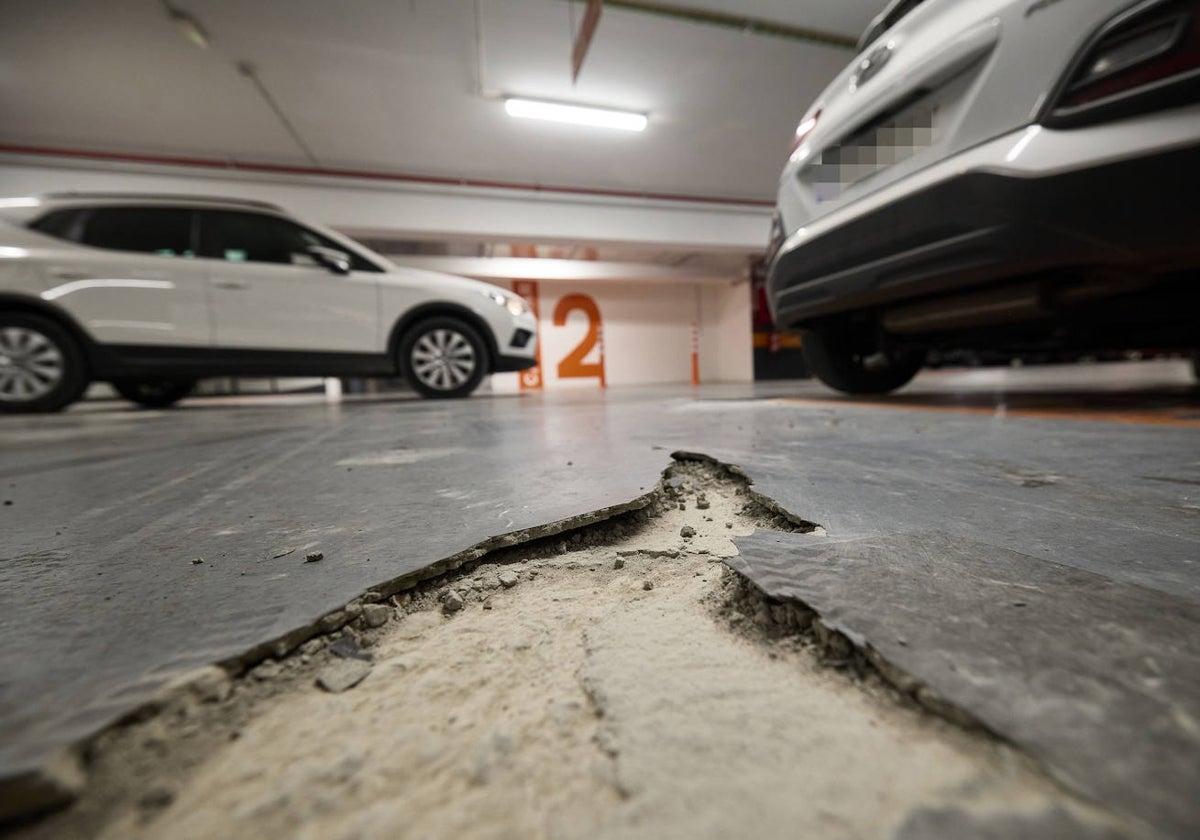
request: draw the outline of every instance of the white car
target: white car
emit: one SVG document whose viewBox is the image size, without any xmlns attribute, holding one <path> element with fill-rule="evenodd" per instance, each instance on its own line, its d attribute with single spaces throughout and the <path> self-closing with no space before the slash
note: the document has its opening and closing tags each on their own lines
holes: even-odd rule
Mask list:
<svg viewBox="0 0 1200 840">
<path fill-rule="evenodd" d="M 886 392 L 914 377 L 929 350 L 1088 351 L 1155 348 L 1194 350 L 1200 340 L 1200 0 L 894 0 L 871 25 L 855 58 L 803 116 L 781 179 L 768 270 L 768 298 L 778 326 L 799 331 L 809 368 L 829 386 L 852 393 Z"/>
<path fill-rule="evenodd" d="M 461 397 L 470 394 L 490 372 L 523 370 L 535 364 L 537 322 L 525 300 L 502 288 L 463 278 L 399 267 L 336 232 L 298 222 L 274 205 L 247 201 L 185 197 L 69 194 L 0 201 L 0 411 L 55 411 L 77 400 L 91 380 L 110 381 L 123 396 L 145 405 L 166 406 L 187 395 L 198 378 L 231 375 L 276 376 L 404 376 L 415 390 L 426 397 Z"/>
</svg>

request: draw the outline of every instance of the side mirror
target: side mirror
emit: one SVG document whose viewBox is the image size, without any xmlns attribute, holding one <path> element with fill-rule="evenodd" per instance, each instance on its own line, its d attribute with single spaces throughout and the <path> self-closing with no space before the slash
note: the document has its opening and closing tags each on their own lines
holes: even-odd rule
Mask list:
<svg viewBox="0 0 1200 840">
<path fill-rule="evenodd" d="M 314 245 L 307 248 L 307 252 L 316 262 L 335 274 L 344 275 L 349 274 L 351 270 L 351 258 L 349 254 L 332 248 Z"/>
</svg>

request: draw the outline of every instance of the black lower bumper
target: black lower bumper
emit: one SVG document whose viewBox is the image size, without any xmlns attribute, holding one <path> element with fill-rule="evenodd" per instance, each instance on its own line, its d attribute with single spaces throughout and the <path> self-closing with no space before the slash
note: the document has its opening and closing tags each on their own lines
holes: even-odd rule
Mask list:
<svg viewBox="0 0 1200 840">
<path fill-rule="evenodd" d="M 1032 178 L 985 172 L 965 173 L 881 208 L 813 240 L 778 254 L 769 269 L 768 289 L 777 324 L 792 328 L 828 315 L 941 293 L 1057 268 L 1124 267 L 1154 273 L 1200 266 L 1200 143 L 1184 148 L 1057 175 Z"/>
<path fill-rule="evenodd" d="M 503 372 L 513 372 L 525 370 L 535 366 L 538 361 L 534 358 L 499 355 L 497 355 L 494 361 L 492 372 L 496 373 Z"/>
</svg>

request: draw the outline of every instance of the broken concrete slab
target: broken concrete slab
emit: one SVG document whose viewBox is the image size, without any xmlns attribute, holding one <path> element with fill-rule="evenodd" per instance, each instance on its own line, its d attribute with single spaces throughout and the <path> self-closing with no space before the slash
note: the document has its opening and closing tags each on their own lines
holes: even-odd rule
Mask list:
<svg viewBox="0 0 1200 840">
<path fill-rule="evenodd" d="M 363 606 L 362 619 L 366 627 L 371 628 L 377 628 L 382 626 L 388 622 L 392 615 L 393 609 L 383 604 L 367 604 Z"/>
<path fill-rule="evenodd" d="M 329 645 L 328 650 L 332 655 L 342 659 L 354 659 L 369 662 L 373 660 L 373 654 L 362 651 L 355 637 L 348 635 L 344 635 Z"/>
<path fill-rule="evenodd" d="M 1127 835 L 1111 826 L 1090 821 L 1060 806 L 1032 812 L 1012 811 L 981 811 L 955 807 L 927 808 L 915 812 L 891 835 L 891 840 L 1000 840 L 1099 840 L 1127 840 Z"/>
<path fill-rule="evenodd" d="M 817 612 L 824 623 L 916 680 L 938 699 L 957 707 L 1041 761 L 1053 775 L 1077 791 L 1167 835 L 1180 838 L 1200 836 L 1200 809 L 1195 805 L 1200 778 L 1200 605 L 1157 591 L 936 531 L 836 542 L 816 536 L 760 532 L 736 541 L 741 555 L 725 561 L 773 598 L 798 600 Z"/>
<path fill-rule="evenodd" d="M 122 778 L 130 803 L 162 777 L 175 779 L 178 804 L 156 816 L 146 838 L 258 836 L 311 832 L 316 821 L 341 833 L 404 825 L 407 834 L 438 837 L 470 836 L 487 813 L 487 829 L 510 837 L 544 834 L 544 814 L 558 812 L 562 839 L 629 840 L 630 837 L 884 837 L 916 809 L 965 805 L 984 812 L 1046 810 L 1056 803 L 1105 823 L 1105 815 L 1078 805 L 1009 748 L 896 706 L 887 693 L 861 687 L 818 664 L 812 649 L 746 633 L 720 607 L 744 594 L 752 615 L 765 601 L 741 576 L 712 567 L 697 551 L 661 561 L 630 560 L 631 573 L 604 568 L 614 551 L 629 546 L 674 546 L 683 517 L 656 503 L 646 515 L 605 525 L 570 543 L 592 545 L 568 558 L 553 554 L 552 545 L 522 546 L 498 553 L 489 564 L 428 581 L 396 600 L 407 615 L 390 632 L 371 635 L 382 673 L 345 694 L 323 695 L 303 688 L 328 661 L 315 662 L 307 679 L 290 679 L 261 698 L 250 719 L 237 711 L 254 698 L 239 690 L 229 715 L 213 716 L 211 750 L 170 742 L 150 751 L 141 727 L 120 728 L 97 744 L 93 793 Z M 495 579 L 495 572 L 516 570 L 523 582 L 501 599 L 506 614 L 499 620 L 470 608 L 448 622 L 440 614 L 440 598 L 452 587 L 474 600 L 480 580 Z M 738 535 L 772 525 L 775 515 L 761 510 L 732 513 L 744 499 L 740 482 L 725 481 L 713 507 L 739 518 Z M 101 824 L 86 796 L 81 805 L 27 840 L 66 840 Z M 720 557 L 733 554 L 732 535 L 692 511 L 697 543 Z M 701 482 L 721 473 L 710 464 L 693 462 L 674 465 L 675 472 Z M 187 776 L 155 763 L 159 757 L 189 760 Z M 634 594 L 637 583 L 654 584 L 652 598 Z M 309 663 L 289 662 L 289 673 L 304 676 Z M 169 721 L 152 733 L 187 732 Z M 403 784 L 371 785 L 369 779 L 400 779 Z M 126 768 L 136 766 L 143 778 L 126 776 Z M 109 813 L 129 813 L 119 801 Z"/>
<path fill-rule="evenodd" d="M 372 669 L 371 663 L 358 659 L 336 659 L 321 671 L 315 680 L 318 686 L 331 693 L 341 693 L 357 685 L 371 673 Z"/>
</svg>

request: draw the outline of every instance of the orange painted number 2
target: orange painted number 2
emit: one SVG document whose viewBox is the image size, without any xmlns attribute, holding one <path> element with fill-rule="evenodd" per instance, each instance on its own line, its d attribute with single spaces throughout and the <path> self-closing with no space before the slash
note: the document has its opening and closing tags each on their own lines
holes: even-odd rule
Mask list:
<svg viewBox="0 0 1200 840">
<path fill-rule="evenodd" d="M 571 312 L 578 310 L 583 312 L 588 319 L 588 330 L 582 341 L 559 364 L 557 369 L 559 378 L 599 378 L 601 387 L 605 387 L 605 379 L 603 345 L 601 339 L 602 321 L 599 307 L 591 297 L 580 294 L 572 294 L 563 297 L 556 306 L 553 315 L 554 326 L 560 327 L 565 326 Z M 598 362 L 587 363 L 583 360 L 600 343 L 600 354 Z"/>
</svg>

